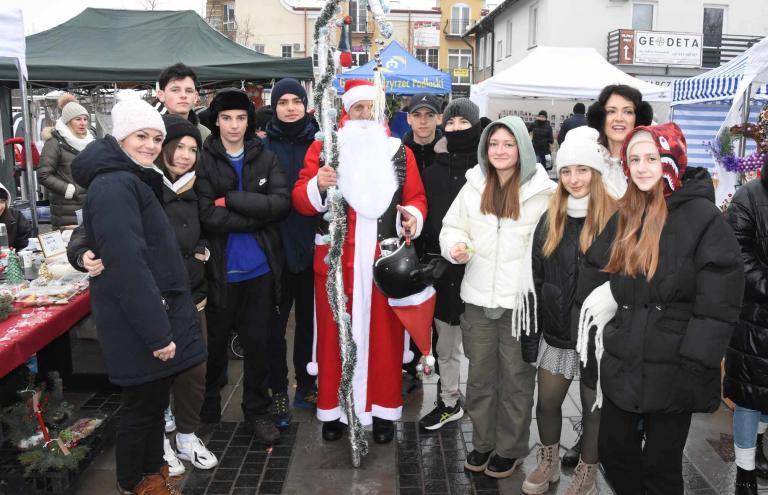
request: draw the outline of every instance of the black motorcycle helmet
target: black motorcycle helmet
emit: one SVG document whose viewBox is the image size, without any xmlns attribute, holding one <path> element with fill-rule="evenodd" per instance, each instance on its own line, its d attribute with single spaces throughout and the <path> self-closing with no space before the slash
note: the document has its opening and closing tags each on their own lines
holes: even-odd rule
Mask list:
<svg viewBox="0 0 768 495">
<path fill-rule="evenodd" d="M 400 242 L 396 239 L 382 240 L 382 255 L 374 262 L 373 275 L 374 282 L 381 292 L 389 298 L 400 299 L 419 293 L 434 282 L 445 270 L 445 264 L 439 259 L 434 259 L 428 264 L 424 265 L 420 263 L 413 243 Z M 386 244 L 398 247 L 391 252 L 385 248 Z"/>
</svg>

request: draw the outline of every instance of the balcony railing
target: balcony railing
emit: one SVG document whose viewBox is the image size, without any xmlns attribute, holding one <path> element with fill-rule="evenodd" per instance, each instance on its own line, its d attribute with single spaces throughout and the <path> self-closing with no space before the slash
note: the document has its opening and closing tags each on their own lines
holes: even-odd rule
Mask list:
<svg viewBox="0 0 768 495">
<path fill-rule="evenodd" d="M 444 29 L 444 33 L 448 36 L 455 36 L 460 37 L 468 30 L 470 26 L 474 25 L 478 21 L 465 18 L 453 18 L 447 20 Z"/>
<path fill-rule="evenodd" d="M 721 66 L 739 55 L 761 40 L 763 36 L 743 35 L 736 35 L 722 34 L 719 46 L 706 46 L 702 47 L 702 68 L 713 68 Z M 615 30 L 608 33 L 606 60 L 615 65 L 620 63 L 621 59 L 620 48 L 620 30 Z"/>
</svg>

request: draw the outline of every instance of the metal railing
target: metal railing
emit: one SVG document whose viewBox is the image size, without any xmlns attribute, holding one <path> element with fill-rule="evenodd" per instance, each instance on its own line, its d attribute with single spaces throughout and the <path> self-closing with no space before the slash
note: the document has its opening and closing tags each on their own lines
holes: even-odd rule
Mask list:
<svg viewBox="0 0 768 495">
<path fill-rule="evenodd" d="M 444 29 L 444 33 L 448 36 L 455 36 L 460 37 L 468 30 L 470 26 L 474 25 L 477 21 L 472 19 L 464 18 L 452 18 L 447 20 Z"/>
</svg>

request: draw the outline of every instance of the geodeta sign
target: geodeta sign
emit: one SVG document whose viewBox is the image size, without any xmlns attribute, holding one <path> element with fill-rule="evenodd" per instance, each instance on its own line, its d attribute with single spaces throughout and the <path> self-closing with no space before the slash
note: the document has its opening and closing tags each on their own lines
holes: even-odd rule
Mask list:
<svg viewBox="0 0 768 495">
<path fill-rule="evenodd" d="M 702 34 L 647 31 L 634 31 L 634 64 L 693 66 L 697 67 L 701 66 L 702 58 Z"/>
</svg>

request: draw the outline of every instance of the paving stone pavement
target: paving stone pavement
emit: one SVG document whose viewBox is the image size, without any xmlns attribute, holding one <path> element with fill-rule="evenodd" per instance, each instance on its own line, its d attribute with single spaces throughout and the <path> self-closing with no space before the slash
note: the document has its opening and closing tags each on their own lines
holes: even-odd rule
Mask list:
<svg viewBox="0 0 768 495">
<path fill-rule="evenodd" d="M 368 434 L 369 452 L 359 469 L 351 468 L 347 439 L 336 442 L 324 442 L 321 437 L 321 424 L 310 410 L 294 410 L 292 427 L 283 433 L 280 444 L 270 451 L 252 441 L 243 428 L 240 405 L 242 372 L 242 361 L 232 361 L 230 365 L 231 383 L 223 390 L 225 399 L 222 424 L 202 435 L 222 461 L 215 470 L 207 472 L 195 469 L 186 461 L 187 472 L 180 482 L 184 495 L 280 493 L 294 495 L 337 495 L 487 494 L 518 495 L 526 473 L 534 470 L 539 439 L 535 416 L 531 424 L 530 452 L 519 470 L 510 478 L 498 481 L 480 475 L 470 474 L 461 468 L 472 438 L 471 423 L 467 417 L 436 432 L 418 431 L 417 420 L 431 409 L 436 399 L 436 378 L 427 379 L 422 388 L 405 398 L 402 421 L 397 424 L 395 441 L 387 445 L 376 445 Z M 684 468 L 686 495 L 724 495 L 733 493 L 734 467 L 731 431 L 731 411 L 723 405 L 716 413 L 694 415 L 685 451 Z M 105 495 L 114 485 L 114 448 L 110 448 L 85 472 L 76 492 L 80 495 Z M 577 439 L 573 426 L 580 417 L 579 383 L 574 381 L 564 403 L 561 454 Z M 564 469 L 561 481 L 550 488 L 549 494 L 564 494 L 573 471 Z M 600 472 L 597 486 L 601 495 L 613 494 Z M 761 482 L 760 493 L 768 494 L 768 484 Z M 466 378 L 466 362 L 461 377 Z M 292 348 L 289 335 L 288 349 Z"/>
</svg>

